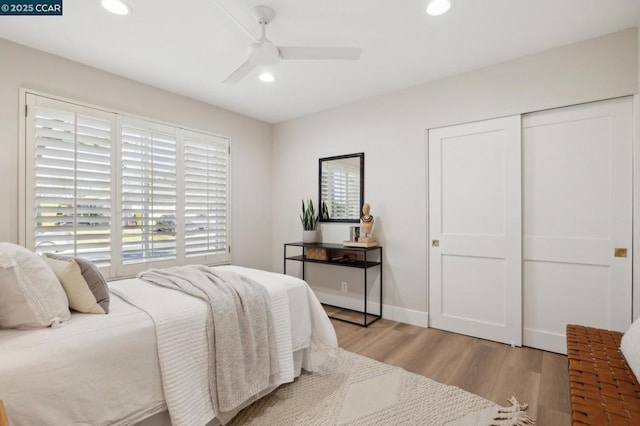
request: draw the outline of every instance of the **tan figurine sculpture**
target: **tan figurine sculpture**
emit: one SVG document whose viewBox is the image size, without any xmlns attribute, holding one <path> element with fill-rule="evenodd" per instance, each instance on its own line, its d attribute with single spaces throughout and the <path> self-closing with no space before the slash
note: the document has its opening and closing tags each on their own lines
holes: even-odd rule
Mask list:
<svg viewBox="0 0 640 426">
<path fill-rule="evenodd" d="M 360 221 L 361 227 L 365 234 L 365 236 L 358 239 L 358 242 L 362 243 L 366 243 L 367 246 L 377 246 L 377 241 L 371 237 L 374 227 L 374 217 L 370 213 L 370 206 L 367 202 L 363 204 L 362 213 L 363 213 Z"/>
<path fill-rule="evenodd" d="M 368 203 L 364 203 L 362 209 L 362 214 L 360 222 L 360 230 L 364 233 L 364 237 L 360 237 L 355 241 L 344 241 L 342 246 L 353 247 L 375 247 L 378 245 L 377 240 L 371 237 L 374 227 L 374 217 L 370 213 L 370 206 Z M 359 227 L 351 227 L 357 229 Z M 353 236 L 350 237 L 353 239 Z"/>
</svg>

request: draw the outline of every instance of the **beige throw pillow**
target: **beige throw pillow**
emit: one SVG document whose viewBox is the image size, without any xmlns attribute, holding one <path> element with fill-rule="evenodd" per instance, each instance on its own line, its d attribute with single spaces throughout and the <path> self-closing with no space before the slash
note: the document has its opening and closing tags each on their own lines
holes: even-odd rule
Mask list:
<svg viewBox="0 0 640 426">
<path fill-rule="evenodd" d="M 69 257 L 47 253 L 42 256 L 46 262 L 51 268 L 62 284 L 69 300 L 69 305 L 71 309 L 84 313 L 105 314 L 109 312 L 109 293 L 107 284 L 95 265 L 85 259 Z"/>
<path fill-rule="evenodd" d="M 56 327 L 64 325 L 70 318 L 68 300 L 63 289 L 55 275 L 42 259 L 29 250 L 11 243 L 0 243 L 0 328 L 15 328 Z"/>
</svg>

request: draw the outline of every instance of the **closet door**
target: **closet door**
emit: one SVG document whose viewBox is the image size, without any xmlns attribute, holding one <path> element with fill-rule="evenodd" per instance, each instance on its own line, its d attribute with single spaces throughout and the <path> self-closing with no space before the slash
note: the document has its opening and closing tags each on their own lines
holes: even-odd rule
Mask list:
<svg viewBox="0 0 640 426">
<path fill-rule="evenodd" d="M 524 305 L 523 344 L 529 346 L 566 354 L 565 329 L 567 322 L 623 331 L 630 325 L 632 302 L 632 99 L 624 98 L 528 114 L 523 117 L 523 204 L 524 264 L 523 299 Z"/>
<path fill-rule="evenodd" d="M 431 327 L 521 346 L 521 278 L 522 274 L 521 237 L 521 127 L 520 116 L 511 117 L 430 130 L 428 135 L 429 175 L 429 231 L 430 235 L 429 266 L 429 314 Z"/>
</svg>

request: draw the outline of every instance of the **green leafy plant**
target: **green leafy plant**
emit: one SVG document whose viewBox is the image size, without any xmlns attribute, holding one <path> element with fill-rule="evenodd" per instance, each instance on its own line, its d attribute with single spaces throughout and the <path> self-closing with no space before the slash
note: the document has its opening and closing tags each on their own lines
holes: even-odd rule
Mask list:
<svg viewBox="0 0 640 426">
<path fill-rule="evenodd" d="M 303 230 L 308 231 L 312 231 L 317 229 L 318 217 L 315 211 L 312 200 L 310 198 L 306 207 L 303 199 L 302 201 L 302 215 L 300 215 L 301 222 L 303 227 Z"/>
<path fill-rule="evenodd" d="M 329 213 L 327 205 L 325 201 L 322 201 L 320 217 L 324 220 L 330 219 Z"/>
</svg>

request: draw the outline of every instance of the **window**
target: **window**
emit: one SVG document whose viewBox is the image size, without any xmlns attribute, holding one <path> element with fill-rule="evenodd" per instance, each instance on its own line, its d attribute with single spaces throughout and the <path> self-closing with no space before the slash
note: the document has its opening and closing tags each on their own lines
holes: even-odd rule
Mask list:
<svg viewBox="0 0 640 426">
<path fill-rule="evenodd" d="M 123 118 L 121 128 L 120 168 L 122 225 L 121 242 L 123 265 L 177 259 L 176 221 L 177 197 L 176 187 L 177 175 L 177 140 L 176 129 L 143 121 Z"/>
<path fill-rule="evenodd" d="M 25 194 L 24 211 L 24 242 L 27 247 L 83 257 L 97 263 L 108 277 L 128 276 L 149 267 L 164 267 L 187 263 L 223 263 L 229 261 L 229 139 L 221 137 L 78 105 L 28 93 L 26 99 L 27 106 L 24 181 Z"/>
<path fill-rule="evenodd" d="M 30 218 L 26 234 L 31 247 L 50 245 L 63 254 L 86 257 L 102 266 L 111 264 L 112 193 L 114 188 L 111 172 L 112 158 L 112 140 L 115 117 L 111 114 L 79 107 L 61 108 L 53 102 L 43 99 L 32 110 L 26 134 L 30 143 L 26 158 L 30 160 L 27 168 L 27 208 Z"/>
<path fill-rule="evenodd" d="M 226 171 L 228 167 L 228 145 L 226 139 L 213 137 L 185 130 L 184 142 L 185 210 L 185 251 L 187 257 L 194 257 L 204 255 L 223 255 L 227 250 L 227 244 L 228 210 L 227 206 L 228 192 L 228 179 Z"/>
</svg>

